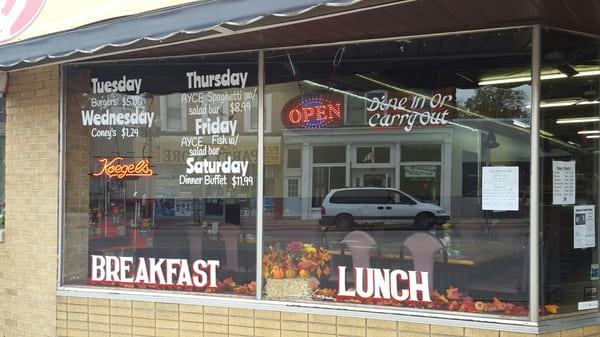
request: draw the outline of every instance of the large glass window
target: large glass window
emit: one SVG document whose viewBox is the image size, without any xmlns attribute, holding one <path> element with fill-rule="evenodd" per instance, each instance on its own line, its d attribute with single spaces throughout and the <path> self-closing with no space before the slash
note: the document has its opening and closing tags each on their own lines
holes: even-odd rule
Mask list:
<svg viewBox="0 0 600 337">
<path fill-rule="evenodd" d="M 553 30 L 544 30 L 542 36 L 540 113 L 541 119 L 540 162 L 541 179 L 540 187 L 541 275 L 542 303 L 545 308 L 544 313 L 549 315 L 579 312 L 586 313 L 598 311 L 598 229 L 599 202 L 600 102 L 600 40 Z"/>
<path fill-rule="evenodd" d="M 63 252 L 63 285 L 93 285 L 255 295 L 256 184 L 257 133 L 245 133 L 257 112 L 257 54 L 247 53 L 203 58 L 69 66 L 66 71 L 66 139 L 65 212 Z"/>
<path fill-rule="evenodd" d="M 257 277 L 264 277 L 264 299 L 434 309 L 524 319 L 529 313 L 529 245 L 530 207 L 540 207 L 540 312 L 545 316 L 598 311 L 598 161 L 600 130 L 600 40 L 546 29 L 543 34 L 541 63 L 540 144 L 540 205 L 530 205 L 531 29 L 519 29 L 451 36 L 269 51 L 265 54 L 264 139 L 264 190 L 263 275 L 256 275 L 256 221 L 258 98 L 257 53 L 143 61 L 71 65 L 65 68 L 65 181 L 62 268 L 62 284 L 158 289 L 254 296 Z"/>
<path fill-rule="evenodd" d="M 264 220 L 264 298 L 273 299 L 419 308 L 521 317 L 528 315 L 528 275 L 530 132 L 531 87 L 528 81 L 504 82 L 507 76 L 531 77 L 531 29 L 523 29 L 445 37 L 273 51 L 266 53 L 266 93 L 272 100 L 269 139 L 277 139 L 288 155 L 288 164 L 270 164 L 273 197 L 283 203 L 283 212 L 274 212 Z M 291 158 L 303 158 L 290 165 Z"/>
</svg>

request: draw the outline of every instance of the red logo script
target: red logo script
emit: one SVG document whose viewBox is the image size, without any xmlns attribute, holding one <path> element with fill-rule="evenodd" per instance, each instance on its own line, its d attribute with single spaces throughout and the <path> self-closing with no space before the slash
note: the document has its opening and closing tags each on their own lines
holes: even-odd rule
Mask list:
<svg viewBox="0 0 600 337">
<path fill-rule="evenodd" d="M 94 176 L 100 176 L 104 174 L 109 177 L 115 177 L 119 179 L 123 179 L 127 177 L 133 177 L 152 176 L 154 172 L 150 167 L 150 162 L 146 159 L 141 160 L 136 163 L 130 164 L 123 164 L 123 157 L 116 157 L 111 160 L 106 158 L 98 159 L 103 166 L 98 172 L 91 174 Z"/>
</svg>

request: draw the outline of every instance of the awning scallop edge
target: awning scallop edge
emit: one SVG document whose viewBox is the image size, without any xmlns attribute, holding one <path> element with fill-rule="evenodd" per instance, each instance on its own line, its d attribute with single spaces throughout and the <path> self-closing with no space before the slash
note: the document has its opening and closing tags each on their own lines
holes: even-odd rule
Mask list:
<svg viewBox="0 0 600 337">
<path fill-rule="evenodd" d="M 213 30 L 224 25 L 235 26 L 246 26 L 270 16 L 281 17 L 292 17 L 300 15 L 320 6 L 344 7 L 353 5 L 363 0 L 318 1 L 314 0 L 279 0 L 275 1 L 253 0 L 217 0 L 202 2 L 145 14 L 116 19 L 68 31 L 0 46 L 0 67 L 7 68 L 14 67 L 22 63 L 33 64 L 49 59 L 66 58 L 76 54 L 92 54 L 108 47 L 122 48 L 144 41 L 162 41 L 179 34 L 191 35 Z"/>
</svg>

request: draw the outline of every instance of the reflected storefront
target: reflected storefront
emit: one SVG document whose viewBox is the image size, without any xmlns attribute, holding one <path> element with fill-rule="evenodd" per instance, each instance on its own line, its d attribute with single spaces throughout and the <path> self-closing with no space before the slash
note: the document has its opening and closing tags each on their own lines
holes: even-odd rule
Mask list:
<svg viewBox="0 0 600 337">
<path fill-rule="evenodd" d="M 282 213 L 265 211 L 263 223 L 265 298 L 284 300 L 306 300 L 440 310 L 473 314 L 496 315 L 521 319 L 529 314 L 528 260 L 529 256 L 530 130 L 532 86 L 527 81 L 509 85 L 480 83 L 487 76 L 503 72 L 531 72 L 530 28 L 498 32 L 457 35 L 450 43 L 445 37 L 278 50 L 265 52 L 265 117 L 271 121 L 264 135 L 281 137 L 284 160 L 265 174 L 265 195 L 273 194 L 284 204 Z M 457 58 L 455 52 L 437 56 L 435 62 L 427 60 L 427 53 L 415 58 L 408 57 L 420 46 L 445 44 L 460 46 L 478 56 Z M 303 273 L 313 289 L 312 297 L 299 290 L 297 278 Z M 495 39 L 503 40 L 502 50 L 507 56 L 499 57 Z M 419 290 L 415 294 L 401 291 L 402 286 Z M 273 175 L 274 187 L 267 183 L 267 175 Z M 315 256 L 307 253 L 314 246 Z"/>
</svg>

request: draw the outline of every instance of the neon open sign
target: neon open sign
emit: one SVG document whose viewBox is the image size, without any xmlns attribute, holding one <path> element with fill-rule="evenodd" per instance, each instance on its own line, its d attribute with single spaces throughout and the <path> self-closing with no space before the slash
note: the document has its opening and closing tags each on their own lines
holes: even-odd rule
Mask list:
<svg viewBox="0 0 600 337">
<path fill-rule="evenodd" d="M 321 94 L 314 95 L 299 95 L 288 102 L 284 107 L 282 111 L 281 118 L 283 123 L 286 128 L 317 128 L 332 127 L 341 125 L 343 121 L 343 102 L 341 97 Z"/>
</svg>

